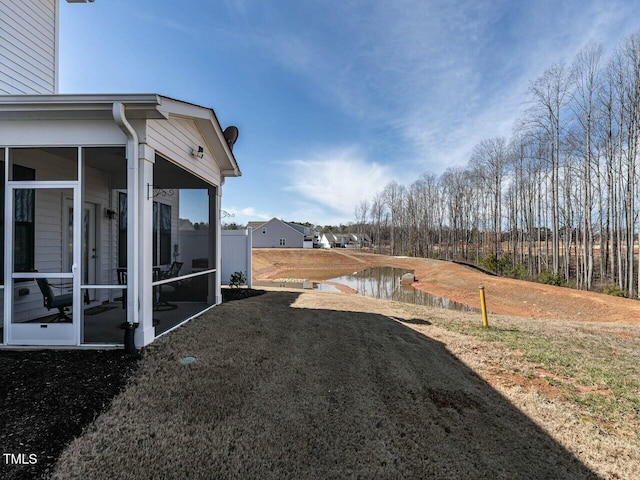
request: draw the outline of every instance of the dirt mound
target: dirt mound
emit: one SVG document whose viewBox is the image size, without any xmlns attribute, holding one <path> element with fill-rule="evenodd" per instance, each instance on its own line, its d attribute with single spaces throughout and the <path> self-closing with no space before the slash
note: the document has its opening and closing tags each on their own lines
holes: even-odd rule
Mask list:
<svg viewBox="0 0 640 480">
<path fill-rule="evenodd" d="M 489 312 L 497 314 L 553 319 L 640 323 L 640 304 L 637 300 L 614 297 L 602 294 L 491 276 L 462 265 L 430 259 L 385 256 L 344 249 L 320 250 L 286 249 L 253 249 L 253 280 L 270 280 L 278 278 L 290 278 L 316 280 L 323 280 L 378 266 L 395 266 L 414 270 L 417 281 L 414 287 L 436 295 L 479 308 L 479 286 L 484 285 Z"/>
</svg>

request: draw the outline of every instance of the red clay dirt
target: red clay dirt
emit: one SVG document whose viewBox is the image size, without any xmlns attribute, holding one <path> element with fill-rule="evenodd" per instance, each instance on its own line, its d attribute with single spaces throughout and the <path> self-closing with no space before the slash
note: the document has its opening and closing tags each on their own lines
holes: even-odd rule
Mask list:
<svg viewBox="0 0 640 480">
<path fill-rule="evenodd" d="M 487 275 L 471 268 L 449 262 L 428 259 L 384 256 L 347 249 L 316 250 L 290 249 L 253 249 L 253 277 L 255 281 L 287 279 L 325 280 L 375 266 L 393 266 L 412 269 L 417 280 L 414 287 L 427 292 L 478 308 L 480 304 L 479 287 L 484 284 L 488 311 L 495 314 L 577 321 L 640 323 L 640 301 L 573 289 Z"/>
</svg>

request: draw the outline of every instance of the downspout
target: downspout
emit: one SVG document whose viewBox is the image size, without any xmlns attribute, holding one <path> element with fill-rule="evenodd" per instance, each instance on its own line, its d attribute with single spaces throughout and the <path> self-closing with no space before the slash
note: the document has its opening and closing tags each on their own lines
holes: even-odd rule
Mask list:
<svg viewBox="0 0 640 480">
<path fill-rule="evenodd" d="M 138 181 L 138 136 L 126 118 L 125 107 L 121 102 L 114 102 L 112 111 L 114 120 L 127 137 L 126 155 L 127 161 L 127 269 L 127 321 L 124 340 L 125 350 L 128 354 L 136 354 L 134 336 L 135 330 L 139 325 L 138 298 L 139 289 L 138 272 L 138 206 L 139 202 Z"/>
</svg>

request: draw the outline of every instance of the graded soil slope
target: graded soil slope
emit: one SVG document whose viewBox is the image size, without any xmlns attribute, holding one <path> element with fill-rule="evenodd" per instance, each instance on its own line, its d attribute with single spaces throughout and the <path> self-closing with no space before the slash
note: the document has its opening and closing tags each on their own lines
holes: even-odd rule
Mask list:
<svg viewBox="0 0 640 480">
<path fill-rule="evenodd" d="M 293 279 L 323 280 L 378 266 L 395 266 L 414 270 L 417 281 L 414 287 L 436 295 L 479 308 L 479 286 L 484 284 L 489 312 L 499 314 L 554 319 L 606 322 L 623 322 L 640 323 L 640 302 L 636 300 L 518 280 L 490 276 L 471 268 L 449 262 L 428 259 L 385 256 L 344 249 L 318 250 L 287 249 L 253 249 L 253 277 L 255 281 Z"/>
<path fill-rule="evenodd" d="M 124 393 L 115 399 L 111 409 L 65 451 L 60 460 L 54 479 L 130 479 L 147 478 L 162 479 L 332 479 L 351 478 L 530 479 L 597 478 L 594 472 L 445 348 L 443 343 L 416 332 L 401 322 L 419 322 L 386 302 L 346 295 L 279 291 L 222 305 L 150 345 L 136 376 Z M 185 366 L 179 360 L 189 354 L 197 360 Z M 400 322 L 387 316 L 391 312 L 400 317 Z M 333 309 L 323 306 L 329 300 Z"/>
</svg>

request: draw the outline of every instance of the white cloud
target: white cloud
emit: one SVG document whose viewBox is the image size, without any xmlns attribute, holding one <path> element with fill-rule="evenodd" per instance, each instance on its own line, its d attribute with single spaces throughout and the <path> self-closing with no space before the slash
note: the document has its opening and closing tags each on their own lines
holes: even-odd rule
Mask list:
<svg viewBox="0 0 640 480">
<path fill-rule="evenodd" d="M 322 210 L 317 209 L 314 217 L 318 223 L 322 223 L 322 218 L 326 219 L 326 224 L 353 219 L 355 207 L 360 201 L 371 198 L 380 191 L 392 180 L 397 177 L 390 166 L 365 160 L 357 147 L 344 147 L 313 153 L 307 158 L 285 162 L 288 173 L 288 184 L 284 190 L 301 195 L 303 199 Z"/>
<path fill-rule="evenodd" d="M 238 208 L 233 206 L 227 207 L 223 205 L 223 218 L 221 219 L 223 223 L 235 223 L 240 225 L 244 225 L 250 221 L 269 220 L 275 216 L 268 213 L 259 211 L 253 207 L 248 207 Z"/>
<path fill-rule="evenodd" d="M 541 1 L 537 2 L 480 2 L 476 0 L 444 1 L 405 0 L 393 2 L 370 0 L 365 7 L 352 3 L 338 2 L 331 7 L 331 20 L 316 17 L 309 24 L 289 25 L 279 31 L 264 30 L 253 41 L 286 70 L 303 78 L 308 91 L 322 102 L 334 105 L 344 114 L 356 119 L 366 129 L 387 132 L 375 139 L 380 143 L 402 142 L 409 145 L 404 151 L 426 169 L 438 172 L 449 166 L 467 163 L 473 145 L 487 137 L 510 136 L 515 120 L 521 115 L 529 83 L 555 62 L 563 58 L 569 63 L 577 51 L 590 40 L 602 41 L 607 46 L 618 44 L 623 35 L 630 33 L 634 7 L 624 2 Z"/>
</svg>

